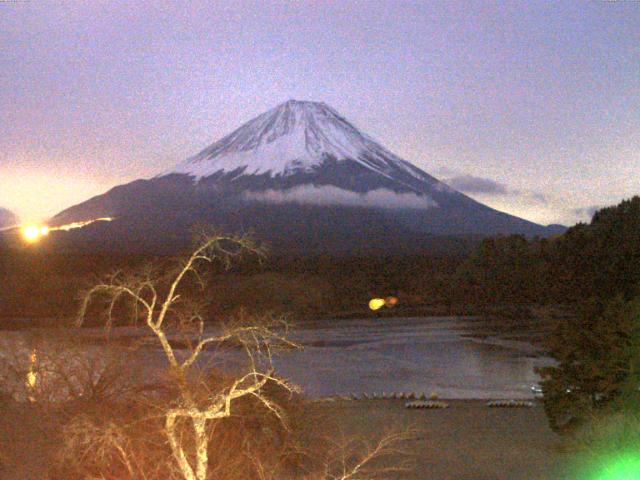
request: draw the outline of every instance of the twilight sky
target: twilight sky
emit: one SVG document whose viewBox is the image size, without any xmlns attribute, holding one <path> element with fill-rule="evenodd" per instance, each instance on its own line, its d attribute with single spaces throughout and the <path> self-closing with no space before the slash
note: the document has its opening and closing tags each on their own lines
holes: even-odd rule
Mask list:
<svg viewBox="0 0 640 480">
<path fill-rule="evenodd" d="M 569 2 L 379 2 L 237 2 L 93 1 L 43 2 L 0 2 L 0 206 L 12 209 L 26 220 L 42 219 L 118 184 L 160 173 L 185 159 L 258 114 L 289 98 L 324 101 L 395 153 L 488 205 L 540 223 L 571 223 L 588 219 L 592 207 L 615 203 L 640 192 L 640 1 Z"/>
</svg>

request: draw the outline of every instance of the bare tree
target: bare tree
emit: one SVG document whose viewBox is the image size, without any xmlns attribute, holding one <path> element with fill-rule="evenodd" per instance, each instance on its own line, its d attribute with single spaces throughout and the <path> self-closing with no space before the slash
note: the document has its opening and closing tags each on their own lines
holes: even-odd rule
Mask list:
<svg viewBox="0 0 640 480">
<path fill-rule="evenodd" d="M 296 388 L 275 374 L 271 356 L 276 348 L 297 348 L 295 344 L 287 339 L 289 324 L 284 317 L 267 315 L 260 317 L 244 315 L 224 324 L 205 329 L 204 305 L 191 294 L 195 287 L 204 288 L 204 266 L 216 262 L 229 266 L 234 259 L 245 252 L 263 257 L 264 252 L 247 237 L 215 235 L 202 235 L 193 252 L 174 269 L 167 271 L 150 266 L 134 272 L 115 272 L 83 294 L 77 325 L 81 326 L 88 314 L 90 304 L 98 297 L 106 298 L 105 325 L 108 333 L 121 311 L 122 303 L 129 305 L 131 324 L 142 326 L 161 348 L 176 395 L 160 401 L 159 411 L 163 421 L 162 433 L 166 438 L 174 460 L 170 464 L 159 458 L 152 462 L 165 473 L 157 478 L 182 478 L 186 480 L 205 480 L 214 476 L 218 478 L 223 465 L 210 465 L 214 442 L 222 440 L 216 428 L 216 422 L 242 412 L 243 399 L 262 405 L 286 430 L 288 421 L 282 407 L 268 391 L 273 386 L 290 396 Z M 403 453 L 396 447 L 410 436 L 406 433 L 390 433 L 377 442 L 357 441 L 353 437 L 340 444 L 333 439 L 322 442 L 322 459 L 314 453 L 316 467 L 304 478 L 332 480 L 380 479 L 404 469 L 405 464 L 394 464 Z M 98 425 L 87 416 L 79 416 L 66 427 L 65 433 L 69 444 L 66 453 L 72 458 L 80 451 L 82 459 L 92 457 L 97 465 L 117 463 L 131 478 L 156 478 L 157 472 L 147 475 L 142 466 L 150 462 L 131 441 L 122 427 L 111 421 Z M 201 366 L 208 351 L 218 352 L 226 346 L 244 352 L 246 361 L 240 374 L 216 373 L 214 378 L 204 375 Z M 258 479 L 283 478 L 276 464 L 268 464 L 248 450 L 246 457 Z"/>
<path fill-rule="evenodd" d="M 272 363 L 272 350 L 279 346 L 295 346 L 285 338 L 289 324 L 281 318 L 273 317 L 244 319 L 219 328 L 215 334 L 206 332 L 201 304 L 188 299 L 188 290 L 184 286 L 190 282 L 203 286 L 202 266 L 218 261 L 228 266 L 233 259 L 245 252 L 263 256 L 262 251 L 248 237 L 204 235 L 191 254 L 173 271 L 167 274 L 153 268 L 147 268 L 135 273 L 115 272 L 104 281 L 94 286 L 84 296 L 77 323 L 79 327 L 84 322 L 90 302 L 97 296 L 107 297 L 106 325 L 109 330 L 113 324 L 115 311 L 120 302 L 128 302 L 133 308 L 133 322 L 143 321 L 145 327 L 159 343 L 178 391 L 178 399 L 164 410 L 164 430 L 174 458 L 185 480 L 206 480 L 209 467 L 210 422 L 231 416 L 237 399 L 253 397 L 284 423 L 282 409 L 265 392 L 266 384 L 274 384 L 292 393 L 294 387 L 275 375 Z M 197 363 L 206 349 L 220 346 L 230 342 L 243 349 L 248 359 L 247 370 L 228 382 L 211 389 L 207 384 L 203 394 L 203 382 L 197 381 Z M 176 348 L 174 338 L 179 334 L 185 349 Z M 183 433 L 186 424 L 191 433 L 191 440 L 185 440 Z"/>
</svg>

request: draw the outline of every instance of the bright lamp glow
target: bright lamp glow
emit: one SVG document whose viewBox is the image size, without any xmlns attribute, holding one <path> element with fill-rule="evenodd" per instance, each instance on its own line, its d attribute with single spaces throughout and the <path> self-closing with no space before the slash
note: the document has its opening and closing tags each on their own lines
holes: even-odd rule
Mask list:
<svg viewBox="0 0 640 480">
<path fill-rule="evenodd" d="M 369 304 L 369 308 L 374 311 L 378 310 L 384 306 L 385 304 L 385 300 L 380 298 L 375 298 L 370 300 Z"/>
<path fill-rule="evenodd" d="M 36 242 L 39 238 L 41 234 L 41 228 L 35 225 L 28 225 L 22 228 L 22 234 L 25 239 L 29 242 Z"/>
</svg>

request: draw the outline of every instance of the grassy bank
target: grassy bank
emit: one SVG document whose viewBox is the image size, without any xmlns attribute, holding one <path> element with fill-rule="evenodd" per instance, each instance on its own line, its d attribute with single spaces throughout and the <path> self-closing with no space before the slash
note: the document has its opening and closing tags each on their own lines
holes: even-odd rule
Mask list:
<svg viewBox="0 0 640 480">
<path fill-rule="evenodd" d="M 393 473 L 392 478 L 414 480 L 556 480 L 558 471 L 568 456 L 562 453 L 562 439 L 550 431 L 541 407 L 514 409 L 487 408 L 484 401 L 449 401 L 450 408 L 441 410 L 406 410 L 402 400 L 313 402 L 306 404 L 304 417 L 310 429 L 322 425 L 321 433 L 331 439 L 360 437 L 366 440 L 373 441 L 386 431 L 411 428 L 419 432 L 403 446 L 404 455 L 385 460 L 395 465 L 401 458 L 408 458 L 413 465 L 413 470 Z M 61 426 L 58 419 L 41 411 L 34 405 L 15 404 L 7 408 L 0 418 L 0 441 L 2 446 L 4 470 L 1 477 L 21 480 L 46 478 L 46 470 L 54 453 Z"/>
<path fill-rule="evenodd" d="M 566 460 L 566 454 L 562 454 L 562 439 L 549 430 L 542 406 L 520 409 L 488 408 L 484 401 L 462 400 L 449 401 L 450 408 L 437 410 L 405 410 L 403 400 L 373 400 L 369 401 L 351 401 L 321 402 L 309 406 L 309 419 L 316 417 L 316 422 L 322 422 L 328 434 L 349 436 L 356 435 L 371 439 L 390 429 L 416 429 L 420 432 L 415 439 L 406 444 L 405 452 L 414 464 L 414 470 L 396 474 L 395 478 L 414 480 L 557 480 L 558 470 Z"/>
</svg>

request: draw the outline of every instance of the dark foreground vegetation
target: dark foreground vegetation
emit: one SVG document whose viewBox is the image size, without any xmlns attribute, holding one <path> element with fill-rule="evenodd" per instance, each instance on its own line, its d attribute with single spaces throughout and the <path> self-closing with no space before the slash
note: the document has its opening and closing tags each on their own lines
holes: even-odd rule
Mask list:
<svg viewBox="0 0 640 480">
<path fill-rule="evenodd" d="M 572 480 L 582 477 L 557 475 L 558 469 L 566 466 L 569 455 L 562 451 L 561 439 L 552 433 L 546 425 L 542 409 L 488 409 L 482 401 L 455 401 L 445 410 L 405 410 L 402 400 L 369 400 L 371 401 L 301 402 L 295 406 L 297 425 L 306 426 L 297 435 L 260 430 L 260 414 L 246 408 L 247 420 L 236 418 L 229 426 L 219 430 L 221 459 L 238 468 L 236 479 L 252 478 L 250 455 L 269 455 L 273 460 L 284 457 L 292 468 L 301 460 L 311 461 L 302 453 L 312 451 L 317 463 L 329 452 L 347 444 L 352 454 L 362 450 L 363 444 L 375 444 L 372 438 L 392 426 L 401 429 L 411 428 L 420 432 L 376 464 L 378 468 L 396 469 L 378 476 L 390 479 L 417 480 L 482 479 L 507 478 L 511 480 Z M 63 429 L 50 416 L 30 405 L 22 405 L 0 417 L 0 441 L 8 446 L 6 472 L 12 480 L 34 479 L 43 480 L 43 471 L 63 469 L 56 462 L 56 453 L 63 440 Z M 113 476 L 103 477 L 121 480 L 127 476 L 116 476 L 127 468 L 112 460 Z M 86 470 L 95 472 L 97 464 L 93 455 L 86 458 Z M 322 433 L 312 433 L 311 425 L 322 425 Z M 409 459 L 412 468 L 397 468 Z M 122 417 L 124 423 L 134 416 L 134 412 Z M 243 445 L 243 449 L 235 448 L 221 448 L 230 445 Z M 59 476 L 66 480 L 75 480 L 74 476 Z M 215 478 L 225 478 L 221 470 Z M 360 478 L 370 478 L 365 471 Z M 38 455 L 28 454 L 36 450 Z"/>
<path fill-rule="evenodd" d="M 149 357 L 142 344 L 124 348 L 115 344 L 101 346 L 100 357 L 87 357 L 87 346 L 76 332 L 60 331 L 47 333 L 46 338 L 27 336 L 27 343 L 39 353 L 34 371 L 38 375 L 32 389 L 24 382 L 29 369 L 29 352 L 14 351 L 0 365 L 3 392 L 0 398 L 0 478 L 16 480 L 196 480 L 209 479 L 232 480 L 303 479 L 311 480 L 348 479 L 354 469 L 371 479 L 386 478 L 390 472 L 404 471 L 408 466 L 403 444 L 416 437 L 410 428 L 388 426 L 375 432 L 344 429 L 334 422 L 332 432 L 318 426 L 327 424 L 333 412 L 325 411 L 321 416 L 308 399 L 273 380 L 262 385 L 257 395 L 246 394 L 233 399 L 230 416 L 206 422 L 206 471 L 200 476 L 181 468 L 167 437 L 166 415 L 169 410 L 186 408 L 174 370 L 148 365 Z M 188 387 L 194 402 L 202 406 L 221 393 L 227 394 L 238 377 L 211 369 L 190 377 Z M 190 464 L 195 466 L 197 438 L 189 421 L 182 419 L 176 425 L 176 437 Z M 155 372 L 151 380 L 148 372 Z"/>
</svg>

